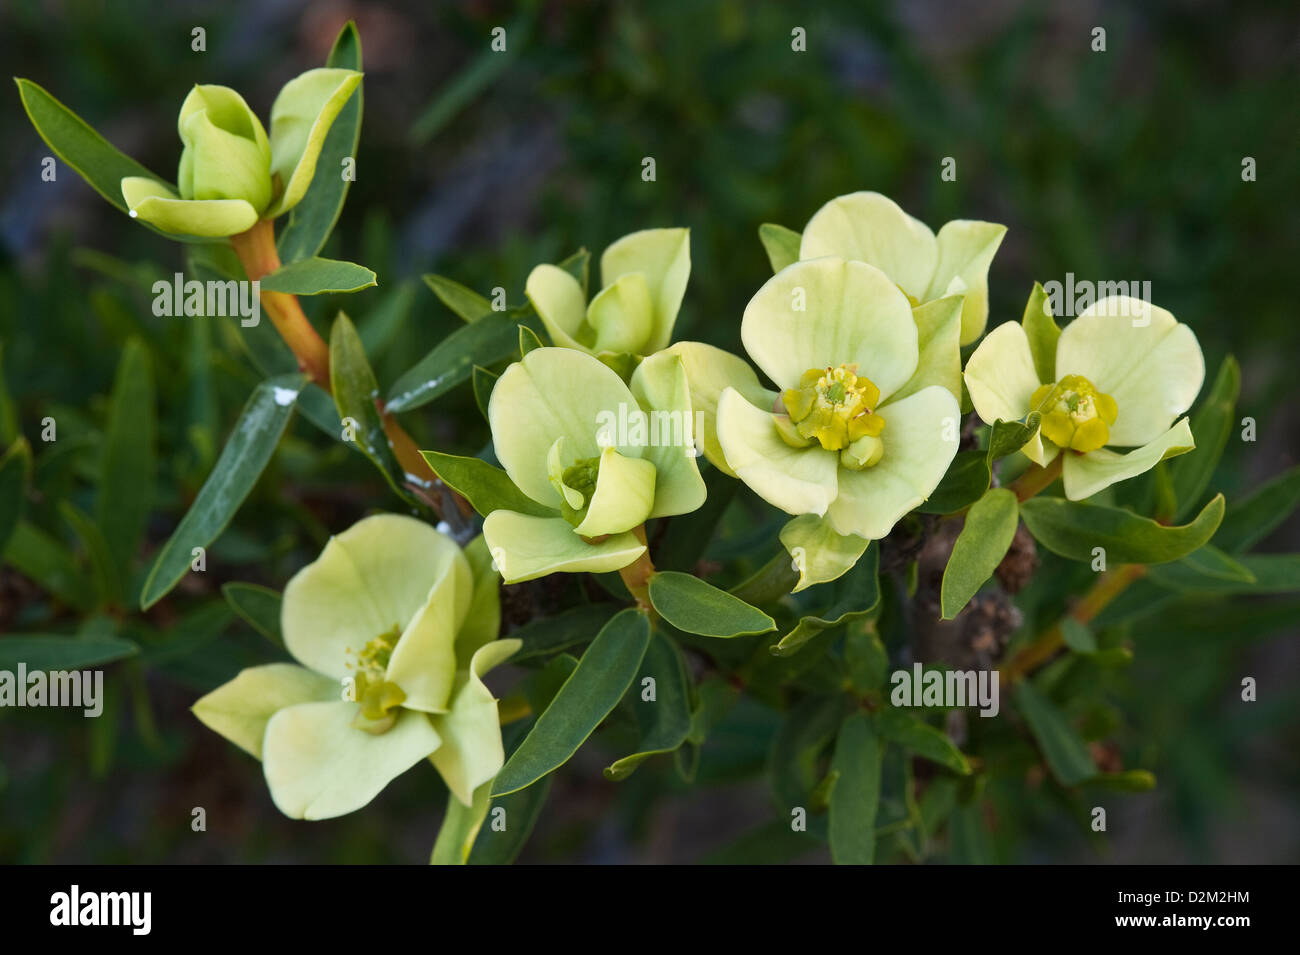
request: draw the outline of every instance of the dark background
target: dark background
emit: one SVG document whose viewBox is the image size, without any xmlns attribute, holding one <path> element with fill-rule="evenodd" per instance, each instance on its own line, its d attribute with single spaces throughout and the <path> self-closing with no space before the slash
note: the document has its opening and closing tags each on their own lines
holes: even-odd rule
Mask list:
<svg viewBox="0 0 1300 955">
<path fill-rule="evenodd" d="M 1231 494 L 1298 463 L 1297 314 L 1297 8 L 1293 2 L 1088 3 L 914 2 L 801 5 L 730 2 L 579 3 L 233 2 L 107 3 L 6 1 L 0 9 L 0 62 L 46 87 L 127 153 L 167 175 L 180 157 L 174 115 L 192 82 L 233 85 L 264 118 L 281 83 L 322 61 L 345 19 L 358 21 L 365 54 L 365 114 L 355 182 L 328 254 L 363 262 L 379 274 L 379 288 L 307 308 L 320 323 L 342 306 L 358 321 L 383 388 L 459 323 L 417 279 L 430 270 L 519 302 L 529 268 L 643 227 L 690 226 L 693 273 L 675 335 L 736 347 L 742 307 L 771 271 L 755 232 L 767 220 L 798 230 L 827 198 L 864 188 L 885 192 L 934 229 L 954 217 L 1003 221 L 1010 230 L 990 272 L 991 324 L 1019 317 L 1033 280 L 1150 280 L 1153 299 L 1196 330 L 1210 375 L 1229 351 L 1243 364 L 1241 413 L 1257 419 L 1258 441 L 1231 440 L 1215 485 Z M 396 780 L 369 809 L 330 823 L 291 823 L 274 811 L 256 763 L 199 725 L 186 710 L 218 673 L 257 658 L 257 640 L 223 620 L 200 657 L 108 671 L 121 690 L 107 719 L 88 721 L 59 712 L 0 712 L 0 861 L 424 861 L 442 815 L 440 786 L 426 766 Z M 151 541 L 163 541 L 199 484 L 256 377 L 223 330 L 192 332 L 151 316 L 146 282 L 181 268 L 180 248 L 128 222 L 64 166 L 53 184 L 39 180 L 43 146 L 11 87 L 0 102 L 0 333 L 3 373 L 28 438 L 36 445 L 40 418 L 54 413 L 70 452 L 46 469 L 74 496 L 90 481 L 107 393 L 126 337 L 147 335 L 160 387 L 160 466 Z M 1118 745 L 1161 780 L 1156 792 L 1115 799 L 1109 837 L 1098 841 L 1036 800 L 1033 780 L 995 799 L 995 850 L 1002 861 L 1293 861 L 1300 856 L 1296 627 L 1267 639 L 1221 637 L 1190 652 L 1173 634 L 1142 643 L 1133 669 L 1108 692 L 1128 719 Z M 618 786 L 599 777 L 604 755 L 589 747 L 560 775 L 524 861 L 694 861 L 772 817 L 760 770 L 776 717 L 758 704 L 738 708 L 706 750 L 699 786 L 689 790 L 652 763 Z M 278 588 L 336 530 L 385 498 L 366 466 L 296 421 L 274 464 L 214 553 L 213 579 L 259 579 Z M 488 438 L 467 388 L 404 418 L 421 446 L 472 453 Z M 0 571 L 0 630 L 137 626 L 130 618 L 77 622 L 6 568 Z M 209 623 L 186 614 L 206 596 L 196 584 L 162 604 L 146 625 L 177 634 Z M 1300 526 L 1293 517 L 1261 549 L 1300 550 Z M 1234 703 L 1241 674 L 1260 679 L 1260 703 Z M 489 51 L 492 27 L 506 26 L 508 53 Z M 189 830 L 193 806 L 207 808 L 208 832 Z M 207 53 L 191 52 L 190 30 L 207 29 Z M 807 53 L 791 52 L 793 27 L 807 30 Z M 940 181 L 943 158 L 956 159 L 957 181 Z M 1257 182 L 1240 178 L 1245 156 L 1257 160 Z M 657 181 L 641 180 L 644 156 L 655 157 Z M 1095 26 L 1106 28 L 1106 52 L 1091 51 Z"/>
</svg>

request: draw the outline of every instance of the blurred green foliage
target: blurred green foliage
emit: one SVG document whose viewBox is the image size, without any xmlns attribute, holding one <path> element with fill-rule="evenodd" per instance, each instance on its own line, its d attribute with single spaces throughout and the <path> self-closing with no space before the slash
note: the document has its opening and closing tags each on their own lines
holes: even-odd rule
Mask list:
<svg viewBox="0 0 1300 955">
<path fill-rule="evenodd" d="M 827 198 L 862 188 L 883 191 L 933 227 L 958 216 L 1004 222 L 1011 229 L 990 273 L 991 324 L 1018 318 L 1033 280 L 1150 280 L 1154 300 L 1196 330 L 1211 370 L 1231 351 L 1243 366 L 1238 414 L 1257 419 L 1258 442 L 1230 441 L 1209 489 L 1235 493 L 1296 464 L 1300 430 L 1294 362 L 1300 339 L 1287 279 L 1300 248 L 1293 214 L 1300 170 L 1295 141 L 1294 3 L 1114 5 L 834 3 L 807 10 L 729 0 L 605 4 L 205 3 L 178 5 L 11 0 L 0 12 L 0 50 L 11 73 L 35 78 L 147 166 L 169 172 L 180 152 L 171 119 L 191 82 L 235 85 L 261 113 L 285 79 L 322 61 L 343 20 L 356 17 L 366 49 L 366 115 L 353 190 L 326 255 L 358 260 L 378 272 L 379 286 L 343 300 L 304 300 L 321 331 L 340 306 L 354 318 L 383 389 L 460 323 L 418 279 L 432 271 L 520 304 L 529 268 L 646 226 L 690 226 L 694 266 L 676 335 L 735 348 L 743 305 L 771 272 L 755 230 L 765 221 L 798 229 Z M 67 574 L 92 574 L 96 545 L 69 510 L 95 514 L 116 373 L 125 353 L 149 366 L 157 394 L 156 474 L 142 548 L 91 612 L 78 612 L 8 567 L 0 571 L 0 632 L 43 631 L 131 639 L 140 651 L 114 665 L 104 719 L 53 711 L 0 711 L 0 861 L 423 861 L 442 811 L 435 773 L 412 773 L 388 788 L 373 810 L 306 828 L 279 817 L 267 798 L 258 765 L 201 727 L 187 711 L 196 696 L 276 652 L 219 599 L 223 581 L 248 581 L 278 587 L 337 530 L 390 497 L 368 464 L 298 417 L 234 524 L 210 551 L 209 566 L 146 616 L 126 612 L 155 551 L 192 500 L 252 387 L 264 377 L 236 324 L 155 318 L 150 309 L 152 282 L 182 268 L 181 252 L 117 214 L 65 169 L 52 184 L 39 178 L 44 148 L 11 94 L 1 115 L 4 206 L 0 221 L 0 446 L 9 447 L 15 422 L 35 450 L 25 522 L 46 532 Z M 1147 589 L 1108 641 L 1136 647 L 1131 668 L 1076 664 L 1047 675 L 1056 688 L 1076 683 L 1085 738 L 1110 740 L 1101 758 L 1154 771 L 1155 793 L 1099 796 L 1113 813 L 1109 838 L 1087 832 L 1080 794 L 1046 781 L 1027 739 L 1000 754 L 1012 768 L 981 794 L 929 787 L 921 816 L 960 803 L 937 859 L 1284 861 L 1300 847 L 1298 677 L 1295 599 L 1163 604 Z M 524 860 L 773 861 L 821 856 L 772 814 L 762 775 L 782 723 L 778 712 L 748 697 L 712 728 L 691 789 L 655 760 L 619 785 L 601 779 L 602 754 L 583 753 L 556 783 Z M 405 417 L 420 446 L 476 454 L 489 438 L 468 386 Z M 1021 602 L 1030 627 L 1041 607 L 1057 609 L 1086 568 L 1049 556 Z M 761 533 L 733 512 L 708 557 L 727 561 Z M 1260 545 L 1263 551 L 1300 550 L 1300 528 L 1292 517 Z M 1235 704 L 1244 675 L 1260 679 L 1259 703 Z M 1189 654 L 1185 634 L 1193 623 L 1218 629 Z M 507 53 L 489 51 L 492 27 L 507 27 Z M 44 417 L 58 420 L 57 443 L 40 440 Z M 207 832 L 191 831 L 191 809 L 207 809 Z M 807 30 L 807 53 L 791 51 L 792 28 Z M 207 29 L 207 53 L 191 50 L 193 27 Z M 1106 52 L 1090 49 L 1093 27 L 1106 28 Z M 944 157 L 956 159 L 956 181 L 940 181 Z M 1242 181 L 1242 158 L 1255 158 L 1257 181 Z M 643 158 L 655 159 L 656 180 L 642 180 Z"/>
</svg>

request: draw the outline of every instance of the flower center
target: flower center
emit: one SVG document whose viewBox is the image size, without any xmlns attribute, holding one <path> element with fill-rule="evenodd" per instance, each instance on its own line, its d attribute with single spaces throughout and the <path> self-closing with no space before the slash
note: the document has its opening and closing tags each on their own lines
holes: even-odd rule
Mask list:
<svg viewBox="0 0 1300 955">
<path fill-rule="evenodd" d="M 856 364 L 842 364 L 837 367 L 809 370 L 802 376 L 798 387 L 784 390 L 780 397 L 788 416 L 788 425 L 778 416 L 778 427 L 787 442 L 796 446 L 804 446 L 815 440 L 826 450 L 841 451 L 841 462 L 847 467 L 857 470 L 874 465 L 883 453 L 883 445 L 879 437 L 885 426 L 885 421 L 875 410 L 880 398 L 879 388 L 869 379 L 858 375 Z"/>
<path fill-rule="evenodd" d="M 557 457 L 549 467 L 551 484 L 561 495 L 561 512 L 566 521 L 575 527 L 582 523 L 596 489 L 601 457 L 592 457 L 578 460 L 566 467 L 559 467 L 557 447 Z"/>
<path fill-rule="evenodd" d="M 358 652 L 355 667 L 357 671 L 354 681 L 355 700 L 362 707 L 352 725 L 376 735 L 383 733 L 392 727 L 397 717 L 396 709 L 406 699 L 406 695 L 396 683 L 386 680 L 386 671 L 393 651 L 401 634 L 401 627 L 395 624 L 392 629 L 373 638 Z"/>
<path fill-rule="evenodd" d="M 1099 391 L 1089 380 L 1079 375 L 1067 375 L 1054 384 L 1046 384 L 1039 387 L 1031 396 L 1031 408 L 1041 414 L 1040 429 L 1043 435 L 1060 447 L 1082 453 L 1099 449 L 1109 442 L 1109 427 L 1117 420 L 1118 406 L 1112 397 Z"/>
</svg>

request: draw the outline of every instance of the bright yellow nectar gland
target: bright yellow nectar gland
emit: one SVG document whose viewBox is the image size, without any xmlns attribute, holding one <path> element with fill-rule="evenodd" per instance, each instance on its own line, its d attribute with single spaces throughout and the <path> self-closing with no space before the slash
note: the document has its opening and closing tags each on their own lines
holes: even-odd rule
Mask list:
<svg viewBox="0 0 1300 955">
<path fill-rule="evenodd" d="M 385 679 L 387 669 L 392 653 L 401 634 L 401 627 L 395 624 L 392 629 L 370 640 L 357 655 L 355 683 L 355 699 L 362 707 L 353 723 L 355 727 L 377 735 L 386 732 L 396 720 L 396 709 L 406 698 L 406 694 L 396 684 Z"/>
<path fill-rule="evenodd" d="M 1082 453 L 1100 449 L 1109 442 L 1109 428 L 1118 418 L 1118 408 L 1114 398 L 1101 392 L 1083 376 L 1067 375 L 1057 383 L 1040 386 L 1031 396 L 1031 408 L 1041 414 L 1040 429 L 1043 435 L 1060 447 Z"/>
<path fill-rule="evenodd" d="M 867 378 L 858 375 L 856 364 L 843 364 L 835 368 L 811 369 L 800 378 L 799 387 L 784 390 L 780 396 L 789 420 L 778 414 L 776 419 L 779 432 L 785 441 L 795 447 L 809 446 L 814 439 L 826 450 L 840 451 L 841 464 L 856 471 L 875 465 L 883 454 L 884 446 L 880 438 L 886 421 L 874 411 L 880 399 L 879 388 Z"/>
</svg>

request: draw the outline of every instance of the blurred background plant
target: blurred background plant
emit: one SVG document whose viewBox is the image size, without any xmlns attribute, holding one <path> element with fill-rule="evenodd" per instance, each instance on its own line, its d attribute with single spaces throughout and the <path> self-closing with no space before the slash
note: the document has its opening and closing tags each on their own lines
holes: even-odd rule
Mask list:
<svg viewBox="0 0 1300 955">
<path fill-rule="evenodd" d="M 356 19 L 365 46 L 366 112 L 352 193 L 324 255 L 358 261 L 377 271 L 380 284 L 345 301 L 384 388 L 461 323 L 419 279 L 431 271 L 521 304 L 528 269 L 648 226 L 689 226 L 694 264 L 676 336 L 736 348 L 741 310 L 771 271 L 755 231 L 763 221 L 799 228 L 827 198 L 862 188 L 883 191 L 933 227 L 958 216 L 1006 223 L 1010 230 L 990 273 L 991 325 L 1019 317 L 1033 280 L 1150 280 L 1154 300 L 1197 331 L 1210 375 L 1230 351 L 1242 365 L 1237 417 L 1254 417 L 1259 439 L 1243 443 L 1235 426 L 1209 488 L 1234 495 L 1297 465 L 1300 419 L 1294 363 L 1300 332 L 1286 279 L 1300 250 L 1292 209 L 1297 194 L 1295 4 L 1286 3 L 832 3 L 811 8 L 732 2 L 445 4 L 345 0 L 160 4 L 10 1 L 0 11 L 0 51 L 11 73 L 39 81 L 129 154 L 167 173 L 179 151 L 170 117 L 191 82 L 231 84 L 262 114 L 284 81 L 323 61 L 344 21 Z M 0 117 L 5 150 L 0 255 L 0 450 L 23 438 L 33 449 L 22 558 L 0 568 L 0 632 L 74 633 L 109 666 L 104 717 L 54 710 L 0 710 L 0 860 L 20 862 L 424 861 L 445 798 L 435 772 L 412 772 L 388 787 L 371 810 L 309 827 L 283 819 L 269 802 L 258 764 L 200 726 L 187 709 L 198 696 L 275 651 L 221 594 L 229 581 L 280 587 L 336 531 L 393 498 L 369 464 L 298 416 L 236 520 L 209 551 L 208 566 L 144 615 L 136 611 L 143 575 L 205 478 L 259 373 L 236 321 L 155 318 L 149 287 L 182 268 L 181 249 L 128 222 L 66 169 L 42 182 L 41 159 L 48 154 L 11 91 Z M 1141 766 L 1157 774 L 1155 791 L 1099 797 L 1111 812 L 1107 836 L 1089 833 L 1084 797 L 1048 778 L 1027 746 L 979 793 L 965 793 L 947 834 L 921 855 L 958 861 L 1289 861 L 1300 849 L 1298 597 L 1253 594 L 1210 605 L 1191 593 L 1121 623 L 1107 638 L 1136 648 L 1132 666 L 1073 673 L 1081 704 L 1068 710 L 1100 766 Z M 660 758 L 619 784 L 599 774 L 618 751 L 591 745 L 557 775 L 522 861 L 819 860 L 826 850 L 791 833 L 767 776 L 780 777 L 782 713 L 747 696 L 711 729 L 690 787 Z M 420 447 L 477 454 L 489 436 L 467 385 L 403 417 Z M 128 438 L 155 478 L 134 490 L 130 514 L 105 497 L 105 449 Z M 1020 600 L 1024 613 L 1060 597 L 1080 567 L 1043 553 L 1039 578 Z M 734 563 L 751 538 L 741 501 L 705 557 Z M 1300 551 L 1300 524 L 1292 514 L 1256 546 L 1267 553 Z M 342 302 L 320 295 L 303 303 L 323 333 Z M 1239 704 L 1242 677 L 1260 680 L 1259 703 Z M 807 53 L 791 52 L 793 28 L 807 30 Z M 192 808 L 206 809 L 207 832 L 191 831 Z M 943 158 L 956 159 L 956 181 L 940 181 Z M 191 50 L 193 28 L 206 29 L 206 53 Z M 506 52 L 489 48 L 496 26 L 506 28 Z M 57 441 L 41 441 L 44 418 L 57 421 Z M 1096 26 L 1106 28 L 1106 52 L 1091 50 Z M 1255 159 L 1257 180 L 1242 181 L 1243 158 Z M 643 158 L 655 159 L 655 181 L 642 180 Z"/>
</svg>

